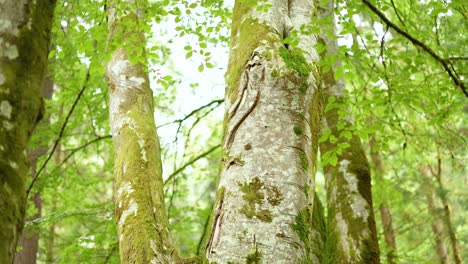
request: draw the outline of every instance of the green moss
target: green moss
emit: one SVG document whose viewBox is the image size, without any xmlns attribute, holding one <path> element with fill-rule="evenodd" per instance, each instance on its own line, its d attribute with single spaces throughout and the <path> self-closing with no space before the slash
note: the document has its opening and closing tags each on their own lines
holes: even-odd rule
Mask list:
<svg viewBox="0 0 468 264">
<path fill-rule="evenodd" d="M 307 78 L 312 70 L 313 70 L 313 68 L 307 61 L 303 54 L 302 50 L 298 48 L 295 48 L 291 50 L 286 49 L 284 46 L 281 46 L 279 50 L 279 54 L 283 59 L 287 66 L 295 71 L 303 78 Z"/>
<path fill-rule="evenodd" d="M 275 78 L 279 77 L 280 75 L 277 69 L 273 69 L 271 73 L 271 76 Z"/>
<path fill-rule="evenodd" d="M 256 216 L 257 218 L 263 222 L 268 222 L 268 223 L 272 222 L 272 214 L 270 210 L 258 210 Z"/>
<path fill-rule="evenodd" d="M 270 204 L 276 206 L 283 200 L 283 196 L 280 190 L 275 186 L 265 186 L 258 177 L 254 177 L 251 182 L 242 184 L 240 185 L 240 189 L 243 194 L 242 198 L 247 202 L 243 205 L 240 211 L 243 214 L 247 217 L 251 219 L 255 217 L 264 222 L 271 222 L 273 217 L 270 210 L 262 209 L 257 209 L 257 205 L 261 205 L 265 197 Z"/>
<path fill-rule="evenodd" d="M 281 191 L 278 187 L 274 186 L 268 186 L 267 189 L 269 195 L 267 196 L 267 200 L 271 205 L 276 206 L 280 204 L 283 199 L 283 196 Z"/>
<path fill-rule="evenodd" d="M 257 1 L 244 0 L 240 1 L 236 1 L 233 13 L 233 18 L 231 34 L 231 46 L 236 46 L 236 48 L 231 50 L 227 72 L 227 76 L 226 80 L 227 84 L 227 93 L 232 104 L 236 99 L 237 93 L 235 92 L 238 87 L 242 72 L 247 62 L 256 48 L 262 45 L 261 42 L 271 43 L 272 42 L 281 42 L 280 36 L 270 27 L 254 18 L 250 17 L 250 15 L 255 7 Z M 261 54 L 269 60 L 271 55 L 265 55 L 268 51 Z"/>
<path fill-rule="evenodd" d="M 254 251 L 246 256 L 246 264 L 260 264 L 261 262 L 261 254 L 258 250 L 256 246 L 254 250 Z"/>
<path fill-rule="evenodd" d="M 299 91 L 303 94 L 305 94 L 307 92 L 307 88 L 308 88 L 306 83 L 304 81 L 299 88 Z"/>
<path fill-rule="evenodd" d="M 256 204 L 254 203 L 260 204 L 264 197 L 264 194 L 260 191 L 263 187 L 264 185 L 263 184 L 258 177 L 255 177 L 251 182 L 242 184 L 240 186 L 240 190 L 244 193 L 243 198 L 246 201 L 250 204 Z"/>
<path fill-rule="evenodd" d="M 301 126 L 297 125 L 296 124 L 293 128 L 294 133 L 298 136 L 301 136 L 303 133 L 303 128 Z"/>
<path fill-rule="evenodd" d="M 251 150 L 252 148 L 251 144 L 249 143 L 245 145 L 244 146 L 244 150 Z"/>
<path fill-rule="evenodd" d="M 305 259 L 301 260 L 301 263 L 311 263 L 310 257 L 311 251 L 311 241 L 312 225 L 311 227 L 312 221 L 312 213 L 309 206 L 304 207 L 295 218 L 295 222 L 290 226 L 293 231 L 298 235 L 299 239 L 303 242 L 305 251 Z"/>
<path fill-rule="evenodd" d="M 299 154 L 301 168 L 305 171 L 308 171 L 309 169 L 309 161 L 308 163 L 307 155 L 305 153 L 301 152 Z"/>
</svg>

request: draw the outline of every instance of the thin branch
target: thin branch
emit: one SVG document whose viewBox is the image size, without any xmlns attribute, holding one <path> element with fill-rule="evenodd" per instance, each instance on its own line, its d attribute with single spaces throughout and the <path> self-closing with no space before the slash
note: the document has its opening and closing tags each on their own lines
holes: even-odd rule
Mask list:
<svg viewBox="0 0 468 264">
<path fill-rule="evenodd" d="M 399 13 L 398 9 L 397 9 L 393 0 L 391 0 L 391 4 L 394 10 L 394 11 L 397 16 L 399 20 L 405 28 L 406 26 L 405 24 Z"/>
<path fill-rule="evenodd" d="M 464 83 L 457 76 L 456 72 L 451 69 L 451 64 L 445 59 L 441 57 L 435 52 L 431 49 L 428 46 L 412 36 L 408 33 L 400 28 L 389 20 L 386 16 L 367 0 L 362 0 L 363 3 L 368 6 L 369 9 L 385 22 L 387 26 L 393 29 L 398 33 L 403 36 L 416 46 L 420 47 L 422 49 L 430 55 L 443 66 L 443 67 L 452 79 L 456 86 L 460 87 L 460 88 L 467 98 L 468 96 L 468 92 Z"/>
<path fill-rule="evenodd" d="M 41 174 L 52 157 L 59 144 L 60 141 L 63 136 L 66 127 L 75 108 L 82 96 L 87 87 L 88 82 L 90 78 L 90 67 L 88 67 L 83 85 L 71 107 L 60 130 L 59 135 L 54 144 L 46 160 L 42 165 L 33 179 L 26 192 L 26 197 L 28 197 L 30 193 L 33 186 Z"/>
<path fill-rule="evenodd" d="M 167 123 L 165 123 L 157 127 L 160 128 L 170 124 L 179 123 L 179 124 L 183 122 L 189 118 L 194 115 L 198 112 L 214 104 L 218 104 L 216 106 L 224 102 L 224 99 L 216 99 L 194 110 L 184 117 L 180 119 L 175 120 Z"/>
<path fill-rule="evenodd" d="M 444 60 L 448 61 L 463 60 L 468 60 L 468 57 L 462 57 L 452 56 L 454 57 L 449 57 L 446 59 Z"/>
<path fill-rule="evenodd" d="M 103 136 L 100 136 L 76 148 L 70 150 L 72 151 L 65 157 L 61 163 L 52 170 L 52 172 L 56 170 L 62 166 L 65 163 L 77 152 L 85 148 L 90 145 L 95 143 L 101 140 L 112 138 L 112 135 L 107 135 Z"/>
<path fill-rule="evenodd" d="M 215 150 L 221 146 L 222 145 L 216 145 L 205 152 L 194 158 L 172 173 L 169 176 L 164 182 L 164 186 L 165 185 L 170 181 L 178 174 L 181 172 L 187 167 L 191 165 L 197 161 L 205 157 Z"/>
</svg>

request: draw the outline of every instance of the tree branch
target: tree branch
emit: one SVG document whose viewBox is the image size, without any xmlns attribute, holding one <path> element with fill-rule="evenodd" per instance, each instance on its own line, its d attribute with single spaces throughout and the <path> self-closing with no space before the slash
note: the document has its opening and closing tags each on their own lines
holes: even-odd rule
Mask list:
<svg viewBox="0 0 468 264">
<path fill-rule="evenodd" d="M 112 135 L 107 135 L 103 136 L 99 136 L 96 138 L 76 148 L 70 150 L 72 151 L 65 157 L 61 163 L 52 170 L 52 172 L 56 170 L 69 160 L 68 159 L 72 157 L 75 153 L 85 148 L 90 145 L 95 143 L 101 140 L 112 138 Z"/>
<path fill-rule="evenodd" d="M 56 140 L 46 160 L 42 165 L 36 174 L 28 188 L 26 192 L 26 197 L 28 197 L 30 193 L 33 186 L 39 177 L 52 157 L 60 141 L 63 136 L 65 129 L 76 106 L 81 98 L 84 92 L 87 87 L 88 82 L 90 78 L 90 67 L 88 67 L 83 85 L 71 107 L 66 117 L 64 122 L 61 127 L 58 138 Z"/>
<path fill-rule="evenodd" d="M 386 25 L 394 30 L 401 35 L 407 39 L 416 46 L 420 47 L 422 49 L 426 52 L 443 66 L 443 67 L 455 84 L 457 86 L 462 90 L 466 97 L 468 97 L 468 93 L 465 84 L 458 77 L 455 71 L 451 69 L 452 64 L 445 59 L 441 57 L 435 52 L 431 49 L 425 44 L 415 38 L 405 31 L 401 29 L 395 24 L 391 22 L 388 18 L 373 5 L 367 0 L 361 0 L 365 5 L 382 20 L 386 23 Z"/>
<path fill-rule="evenodd" d="M 217 104 L 216 107 L 220 104 L 224 102 L 224 99 L 216 99 L 194 110 L 184 117 L 180 119 L 175 120 L 161 125 L 157 127 L 160 128 L 167 125 L 175 123 L 179 123 L 179 124 L 183 122 L 189 118 L 194 115 L 198 112 L 214 104 Z"/>
<path fill-rule="evenodd" d="M 222 145 L 216 145 L 205 152 L 194 158 L 185 164 L 169 175 L 169 177 L 164 181 L 164 185 L 165 185 L 170 181 L 178 174 L 181 172 L 187 167 L 191 165 L 200 159 L 203 158 L 221 146 Z"/>
</svg>

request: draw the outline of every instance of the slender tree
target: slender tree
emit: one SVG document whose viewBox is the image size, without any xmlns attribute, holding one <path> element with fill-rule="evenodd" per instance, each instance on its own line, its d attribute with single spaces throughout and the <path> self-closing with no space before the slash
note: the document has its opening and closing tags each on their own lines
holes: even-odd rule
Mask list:
<svg viewBox="0 0 468 264">
<path fill-rule="evenodd" d="M 55 1 L 51 0 L 5 0 L 0 2 L 0 122 L 0 212 L 0 263 L 12 263 L 14 258 L 16 244 L 23 226 L 26 204 L 26 193 L 25 182 L 30 170 L 26 148 L 34 127 L 41 118 L 43 113 L 43 103 L 41 95 L 42 84 L 47 63 L 47 56 L 49 49 L 50 35 Z"/>
<path fill-rule="evenodd" d="M 335 80 L 334 71 L 338 65 L 332 65 L 331 70 L 324 72 L 322 81 L 324 93 L 326 99 L 324 116 L 323 121 L 325 129 L 329 129 L 329 139 L 321 143 L 320 147 L 323 159 L 334 159 L 326 156 L 336 152 L 336 166 L 326 165 L 324 169 L 326 179 L 327 203 L 328 208 L 326 253 L 324 263 L 380 263 L 379 248 L 372 200 L 370 168 L 359 137 L 355 136 L 346 128 L 352 125 L 349 112 L 345 120 L 339 116 L 339 109 L 327 105 L 334 103 L 344 104 L 344 79 Z M 337 55 L 337 49 L 334 26 L 333 1 L 328 1 L 328 5 L 319 10 L 321 19 L 326 19 L 331 27 L 326 27 L 322 30 L 321 39 L 327 48 L 323 56 L 327 54 Z"/>
<path fill-rule="evenodd" d="M 108 11 L 110 36 L 108 46 L 111 50 L 111 57 L 106 69 L 109 91 L 110 118 L 114 147 L 114 189 L 115 213 L 119 238 L 120 256 L 122 263 L 173 263 L 177 258 L 169 234 L 164 202 L 162 172 L 159 143 L 153 113 L 153 96 L 149 84 L 147 63 L 144 50 L 145 44 L 142 15 L 145 7 L 145 1 L 116 1 L 110 1 Z M 130 61 L 138 54 L 140 61 Z M 123 45 L 114 46 L 117 42 Z"/>
<path fill-rule="evenodd" d="M 379 206 L 380 214 L 383 230 L 384 239 L 387 249 L 387 260 L 389 264 L 393 264 L 397 263 L 397 252 L 396 237 L 392 221 L 392 214 L 385 195 L 380 195 L 384 197 L 381 198 L 382 202 Z M 376 180 L 377 184 L 385 184 L 383 176 L 384 174 L 384 169 L 380 153 L 375 149 L 376 145 L 376 139 L 374 135 L 371 138 L 369 143 L 371 160 L 375 168 Z"/>
</svg>

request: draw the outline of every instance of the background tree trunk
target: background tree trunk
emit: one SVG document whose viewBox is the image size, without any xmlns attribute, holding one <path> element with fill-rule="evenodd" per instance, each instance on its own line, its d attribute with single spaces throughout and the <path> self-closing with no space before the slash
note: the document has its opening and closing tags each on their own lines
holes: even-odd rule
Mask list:
<svg viewBox="0 0 468 264">
<path fill-rule="evenodd" d="M 386 197 L 382 197 L 382 202 L 379 207 L 385 242 L 388 249 L 387 256 L 387 260 L 389 264 L 397 264 L 397 251 L 396 238 L 395 233 L 393 227 L 391 210 L 386 201 L 387 199 Z M 376 145 L 376 139 L 372 135 L 369 143 L 371 159 L 375 167 L 376 177 L 375 177 L 377 184 L 385 184 L 383 179 L 384 171 L 382 160 L 379 152 L 374 149 Z M 385 196 L 384 194 L 380 196 Z"/>
<path fill-rule="evenodd" d="M 206 254 L 209 261 L 219 263 L 318 263 L 318 257 L 311 251 L 312 225 L 312 215 L 314 200 L 314 184 L 310 172 L 315 166 L 311 145 L 312 127 L 320 124 L 311 122 L 310 109 L 317 109 L 318 100 L 313 99 L 317 94 L 318 70 L 315 64 L 318 58 L 314 48 L 315 36 L 299 36 L 299 43 L 296 47 L 284 45 L 283 41 L 292 30 L 310 22 L 316 7 L 311 0 L 281 1 L 262 1 L 258 6 L 269 5 L 268 10 L 258 11 L 255 1 L 235 1 L 231 37 L 231 48 L 227 76 L 225 127 L 223 147 L 223 165 L 220 175 L 211 234 Z"/>
<path fill-rule="evenodd" d="M 444 240 L 444 228 L 443 221 L 441 220 L 440 211 L 444 210 L 437 207 L 434 201 L 434 194 L 432 191 L 428 190 L 426 194 L 427 203 L 428 205 L 429 211 L 432 217 L 432 228 L 435 239 L 436 249 L 437 256 L 440 263 L 443 264 L 449 263 L 447 252 L 447 247 Z"/>
<path fill-rule="evenodd" d="M 17 251 L 14 263 L 17 264 L 35 264 L 36 262 L 38 250 L 39 236 L 38 232 L 33 229 L 29 230 L 24 230 L 18 242 L 17 247 L 23 248 L 21 249 L 23 250 Z M 35 179 L 37 171 L 37 161 L 39 157 L 47 153 L 47 148 L 44 146 L 39 146 L 38 148 L 32 151 L 29 156 L 31 167 L 31 177 Z M 42 201 L 40 193 L 35 193 L 32 199 L 33 203 L 38 212 L 27 220 L 30 221 L 37 219 L 41 217 L 42 205 Z M 43 84 L 42 95 L 44 98 L 51 99 L 53 94 L 53 89 L 54 85 L 50 78 L 46 78 Z M 50 121 L 47 119 L 41 122 L 39 126 L 43 126 L 45 121 L 46 125 Z"/>
<path fill-rule="evenodd" d="M 108 82 L 110 103 L 110 118 L 114 147 L 114 178 L 115 212 L 119 238 L 121 263 L 173 263 L 177 259 L 169 234 L 164 202 L 162 172 L 159 143 L 154 118 L 153 96 L 149 84 L 147 64 L 144 53 L 145 42 L 144 33 L 139 25 L 144 22 L 141 16 L 145 7 L 145 1 L 110 1 L 109 6 L 109 27 L 110 35 L 108 47 L 112 49 L 111 58 L 106 71 Z M 116 40 L 120 42 L 121 46 L 113 47 Z M 139 62 L 130 61 L 138 55 Z"/>
<path fill-rule="evenodd" d="M 332 134 L 338 141 L 327 140 L 320 144 L 321 153 L 323 158 L 325 153 L 335 151 L 340 147 L 341 153 L 337 152 L 337 166 L 324 166 L 326 180 L 328 215 L 327 225 L 328 229 L 326 245 L 326 254 L 324 263 L 380 263 L 379 248 L 373 208 L 371 185 L 370 168 L 360 140 L 357 136 L 352 135 L 347 137 L 340 132 L 350 126 L 349 120 L 343 120 L 339 118 L 338 109 L 334 108 L 324 113 L 324 129 L 330 129 Z M 343 94 L 344 84 L 343 79 L 335 80 L 333 73 L 337 65 L 333 65 L 332 69 L 323 75 L 322 81 L 325 98 L 325 108 L 330 101 L 328 99 L 333 96 L 337 103 L 344 104 Z M 321 9 L 319 13 L 322 19 L 329 19 L 328 25 L 335 25 L 333 12 L 334 2 L 329 0 L 327 6 Z M 326 33 L 320 36 L 327 48 L 326 53 L 336 55 L 337 46 L 335 38 Z M 321 32 L 335 32 L 335 28 L 327 28 Z M 344 129 L 340 130 L 337 127 L 340 123 L 344 123 Z M 348 147 L 341 148 L 342 144 L 348 144 Z"/>
<path fill-rule="evenodd" d="M 30 168 L 26 149 L 32 132 L 37 122 L 41 119 L 43 111 L 43 104 L 41 96 L 42 84 L 47 63 L 47 57 L 49 49 L 50 34 L 55 1 L 47 0 L 30 1 L 26 0 L 8 0 L 0 2 L 0 18 L 2 22 L 0 29 L 0 164 L 0 224 L 0 263 L 13 263 L 15 248 L 23 225 L 26 206 L 26 196 L 25 181 Z"/>
</svg>

